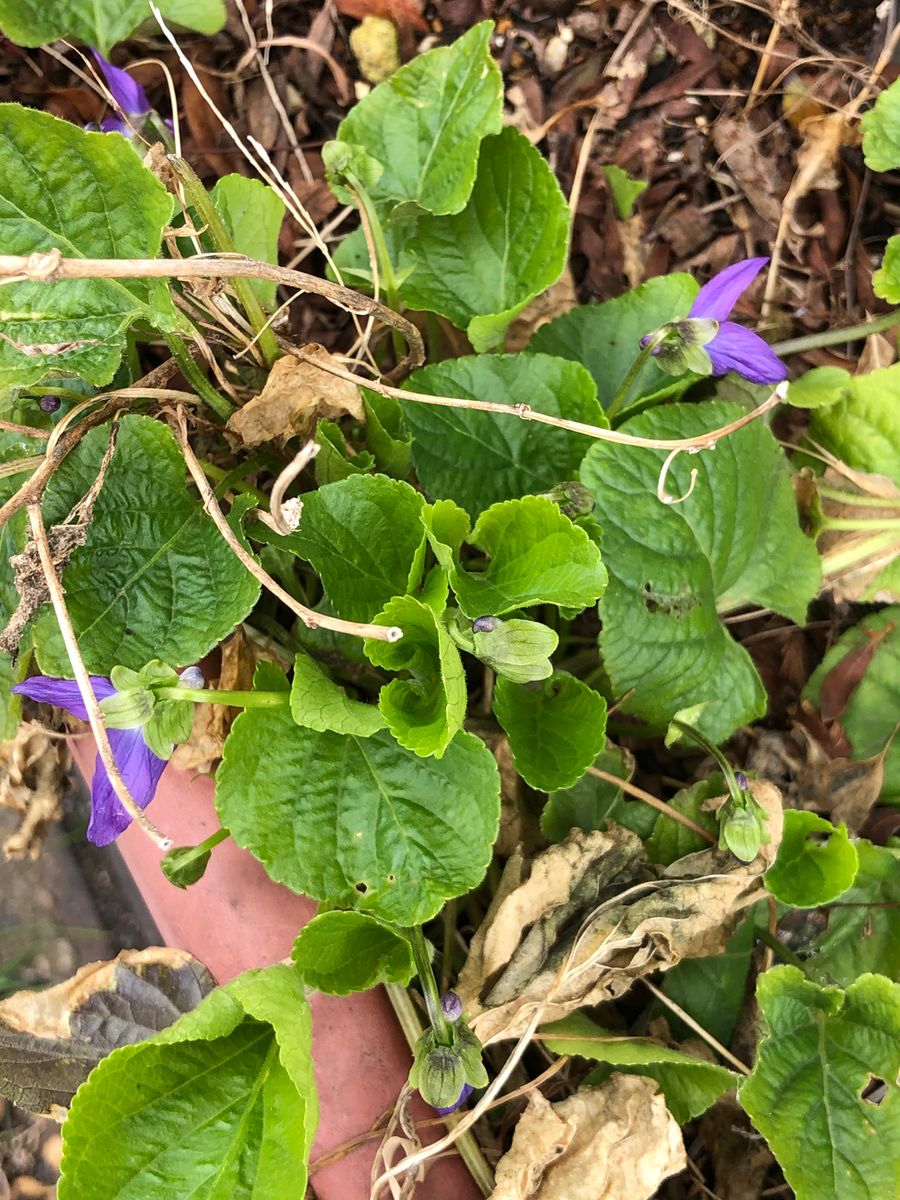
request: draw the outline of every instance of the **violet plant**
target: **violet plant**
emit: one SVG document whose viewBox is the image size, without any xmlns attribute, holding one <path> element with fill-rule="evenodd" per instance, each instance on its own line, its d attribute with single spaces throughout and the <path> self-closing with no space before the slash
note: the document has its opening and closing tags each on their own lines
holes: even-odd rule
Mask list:
<svg viewBox="0 0 900 1200">
<path fill-rule="evenodd" d="M 766 719 L 769 696 L 733 618 L 761 609 L 801 625 L 823 582 L 816 536 L 863 533 L 874 478 L 894 475 L 897 450 L 860 434 L 861 423 L 897 425 L 881 399 L 900 369 L 787 381 L 786 352 L 731 316 L 769 258 L 737 260 L 704 283 L 678 272 L 601 303 L 579 306 L 536 329 L 526 350 L 505 352 L 508 327 L 557 279 L 568 258 L 571 211 L 551 167 L 534 144 L 503 121 L 503 92 L 488 21 L 413 60 L 351 108 L 323 152 L 331 189 L 361 217 L 317 276 L 278 265 L 279 227 L 297 198 L 258 179 L 229 175 L 208 190 L 189 164 L 166 151 L 141 161 L 149 100 L 126 69 L 109 64 L 110 40 L 85 4 L 63 17 L 28 17 L 0 0 L 0 24 L 25 46 L 68 33 L 94 49 L 127 136 L 84 130 L 18 104 L 0 104 L 4 293 L 0 372 L 8 418 L 0 431 L 4 733 L 14 737 L 24 696 L 32 716 L 49 723 L 53 705 L 108 732 L 93 774 L 90 840 L 105 846 L 147 808 L 176 745 L 191 744 L 196 706 L 216 704 L 237 712 L 219 748 L 214 797 L 222 829 L 184 848 L 147 823 L 173 885 L 194 887 L 226 838 L 256 857 L 274 880 L 321 903 L 287 962 L 239 976 L 155 1036 L 133 1022 L 115 1050 L 89 1030 L 77 1047 L 41 1041 L 47 1096 L 68 1105 L 59 1197 L 301 1195 L 317 1118 L 308 994 L 386 986 L 411 1043 L 410 1085 L 435 1109 L 486 1195 L 494 1176 L 469 1126 L 514 1087 L 511 1075 L 571 1055 L 569 1092 L 620 1087 L 632 1074 L 660 1087 L 674 1138 L 733 1088 L 800 1199 L 873 1200 L 894 1194 L 900 1029 L 895 882 L 897 850 L 789 805 L 733 735 Z M 815 703 L 833 666 L 871 639 L 872 671 L 859 685 L 845 722 L 854 758 L 882 755 L 885 801 L 900 802 L 896 679 L 898 609 L 888 607 L 834 648 L 808 686 Z M 365 327 L 364 369 L 353 331 L 335 353 L 293 341 L 276 310 L 298 290 L 316 292 Z M 631 782 L 635 755 L 653 758 L 665 733 L 698 746 L 715 768 L 664 802 Z M 702 1059 L 673 1017 L 674 1046 L 643 1036 L 652 1012 L 630 993 L 614 1036 L 594 1021 L 638 980 L 657 972 L 667 1000 L 710 1045 Z M 842 465 L 845 489 L 785 452 L 767 421 L 783 397 L 812 409 L 810 452 Z M 196 665 L 237 633 L 260 653 L 251 689 L 208 688 Z M 876 565 L 862 600 L 896 592 L 897 496 L 879 484 Z M 412 1187 L 443 1144 L 377 1157 L 372 1196 Z M 762 1021 L 750 1064 L 729 1048 L 752 969 Z M 785 943 L 805 910 L 821 910 L 823 923 L 798 950 Z M 503 821 L 530 829 L 528 854 L 497 839 Z M 877 938 L 858 937 L 857 908 L 877 904 Z M 442 329 L 466 336 L 473 353 L 447 358 Z M 214 29 L 221 5 L 198 5 L 197 29 Z M 758 970 L 756 939 L 788 964 Z M 715 979 L 722 1004 L 706 1008 L 698 978 Z M 822 548 L 857 567 L 857 542 Z M 870 137 L 897 117 L 880 99 Z M 827 514 L 828 503 L 855 504 L 861 516 Z M 886 1092 L 876 1105 L 862 1093 L 874 1077 Z M 883 266 L 885 295 L 895 287 L 893 255 Z M 62 1052 L 79 1076 L 53 1074 Z M 150 343 L 170 354 L 151 368 Z"/>
</svg>

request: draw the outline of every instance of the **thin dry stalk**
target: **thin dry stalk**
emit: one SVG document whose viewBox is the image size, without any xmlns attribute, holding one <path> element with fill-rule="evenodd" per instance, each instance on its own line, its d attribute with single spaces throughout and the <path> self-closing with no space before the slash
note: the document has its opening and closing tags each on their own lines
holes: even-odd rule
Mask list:
<svg viewBox="0 0 900 1200">
<path fill-rule="evenodd" d="M 37 547 L 47 587 L 59 627 L 84 704 L 100 757 L 112 787 L 123 807 L 146 835 L 163 851 L 172 847 L 172 839 L 165 836 L 138 806 L 125 783 L 114 757 L 106 729 L 102 712 L 78 646 L 77 640 L 64 598 L 64 592 L 55 568 L 39 503 L 29 503 L 28 514 L 32 537 Z"/>
<path fill-rule="evenodd" d="M 592 766 L 587 768 L 588 773 L 610 783 L 652 807 L 667 817 L 681 824 L 697 834 L 710 844 L 715 844 L 716 839 L 690 818 L 676 811 L 672 807 L 651 794 L 631 783 L 601 769 Z"/>
<path fill-rule="evenodd" d="M 230 527 L 214 493 L 189 443 L 186 422 L 183 410 L 179 408 L 175 416 L 174 431 L 189 471 L 203 499 L 205 508 L 228 546 L 245 567 L 263 586 L 301 619 L 308 628 L 325 628 L 352 636 L 395 642 L 401 639 L 404 632 L 398 627 L 354 622 L 318 613 L 300 603 L 274 580 L 244 548 Z"/>
<path fill-rule="evenodd" d="M 750 1069 L 707 1031 L 679 1005 L 645 978 L 640 980 L 648 990 L 662 1003 L 728 1062 L 745 1076 L 750 1074 Z"/>
</svg>

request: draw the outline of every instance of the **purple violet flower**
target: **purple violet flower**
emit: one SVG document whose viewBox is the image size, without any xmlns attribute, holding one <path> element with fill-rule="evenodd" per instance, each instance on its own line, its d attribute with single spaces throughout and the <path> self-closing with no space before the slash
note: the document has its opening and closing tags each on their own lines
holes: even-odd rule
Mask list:
<svg viewBox="0 0 900 1200">
<path fill-rule="evenodd" d="M 447 1107 L 435 1107 L 434 1110 L 437 1114 L 442 1116 L 447 1115 L 456 1111 L 462 1106 L 471 1094 L 473 1090 L 472 1085 L 465 1083 L 455 1103 Z"/>
<path fill-rule="evenodd" d="M 121 114 L 108 116 L 100 122 L 100 131 L 105 132 L 118 132 L 126 136 L 130 136 L 133 126 L 141 126 L 152 111 L 152 107 L 143 87 L 124 70 L 114 66 L 99 53 L 96 49 L 92 48 L 92 53 L 106 81 L 110 93 Z"/>
<path fill-rule="evenodd" d="M 753 383 L 773 385 L 787 378 L 788 371 L 766 342 L 753 331 L 727 319 L 739 298 L 769 261 L 768 256 L 740 261 L 719 272 L 701 288 L 689 313 L 689 318 L 708 319 L 718 322 L 718 332 L 704 347 L 712 362 L 714 375 L 723 375 L 731 369 Z"/>
<path fill-rule="evenodd" d="M 727 319 L 739 298 L 769 261 L 769 257 L 756 257 L 735 263 L 719 272 L 701 288 L 686 318 L 676 320 L 663 327 L 667 334 L 652 351 L 664 367 L 668 358 L 677 374 L 689 368 L 688 364 L 700 349 L 709 361 L 711 375 L 720 376 L 731 370 L 756 384 L 775 385 L 788 377 L 788 371 L 769 345 L 755 332 Z M 640 340 L 645 347 L 655 335 L 651 334 Z"/>
<path fill-rule="evenodd" d="M 142 729 L 108 728 L 108 736 L 114 757 L 126 785 L 140 808 L 145 809 L 152 799 L 167 762 L 149 749 L 144 740 Z M 91 790 L 92 815 L 86 835 L 94 845 L 102 846 L 111 843 L 128 827 L 132 819 L 121 806 L 98 754 L 96 761 Z M 51 703 L 82 720 L 87 720 L 87 713 L 77 682 L 73 680 L 35 675 L 10 689 L 39 702 Z M 97 699 L 102 700 L 117 693 L 108 677 L 90 676 Z"/>
</svg>

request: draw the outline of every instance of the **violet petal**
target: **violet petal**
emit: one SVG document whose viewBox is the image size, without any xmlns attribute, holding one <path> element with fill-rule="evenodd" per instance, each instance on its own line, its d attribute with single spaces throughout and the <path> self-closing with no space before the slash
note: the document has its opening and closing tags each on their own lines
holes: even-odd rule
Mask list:
<svg viewBox="0 0 900 1200">
<path fill-rule="evenodd" d="M 64 709 L 72 715 L 82 720 L 88 720 L 87 713 L 78 684 L 75 680 L 41 676 L 34 676 L 10 688 L 12 692 L 24 695 L 35 701 L 49 703 Z M 115 688 L 107 677 L 91 675 L 90 679 L 98 701 L 115 694 Z"/>
<path fill-rule="evenodd" d="M 459 1096 L 455 1103 L 448 1107 L 435 1107 L 434 1111 L 441 1116 L 447 1115 L 456 1111 L 462 1106 L 471 1094 L 473 1090 L 473 1086 L 467 1083 L 463 1085 Z"/>
<path fill-rule="evenodd" d="M 689 316 L 724 321 L 730 314 L 741 295 L 749 286 L 759 272 L 769 261 L 769 257 L 756 257 L 733 264 L 718 273 L 701 288 L 689 312 Z"/>
<path fill-rule="evenodd" d="M 131 117 L 146 117 L 151 111 L 152 107 L 142 86 L 123 69 L 115 67 L 102 56 L 97 50 L 92 48 L 92 53 L 106 80 L 110 92 L 121 111 Z"/>
<path fill-rule="evenodd" d="M 749 381 L 760 384 L 773 385 L 789 377 L 787 369 L 768 344 L 756 333 L 733 322 L 725 321 L 720 324 L 719 333 L 704 347 L 712 362 L 714 375 L 722 375 L 731 369 Z"/>
<path fill-rule="evenodd" d="M 145 743 L 141 729 L 108 729 L 108 736 L 114 757 L 126 785 L 140 808 L 144 810 L 153 798 L 160 778 L 167 762 L 153 754 Z M 87 833 L 88 839 L 97 846 L 108 845 L 126 829 L 133 819 L 123 808 L 111 785 L 105 769 L 98 754 L 92 784 L 92 814 Z"/>
</svg>

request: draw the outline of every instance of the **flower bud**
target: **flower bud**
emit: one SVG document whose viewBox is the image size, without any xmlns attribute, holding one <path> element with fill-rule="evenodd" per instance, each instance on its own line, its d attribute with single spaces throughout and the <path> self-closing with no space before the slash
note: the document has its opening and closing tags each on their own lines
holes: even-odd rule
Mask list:
<svg viewBox="0 0 900 1200">
<path fill-rule="evenodd" d="M 572 520 L 582 516 L 586 516 L 593 512 L 595 505 L 595 498 L 586 486 L 577 481 L 567 481 L 555 486 L 543 495 L 558 505 L 562 512 Z"/>
<path fill-rule="evenodd" d="M 131 729 L 143 727 L 151 717 L 155 704 L 154 696 L 149 690 L 142 688 L 134 688 L 123 691 L 118 691 L 100 701 L 100 708 L 104 716 L 106 727 L 114 729 Z"/>
<path fill-rule="evenodd" d="M 172 847 L 164 856 L 161 862 L 162 871 L 171 884 L 184 890 L 198 881 L 204 875 L 211 856 L 211 850 L 202 844 L 198 846 Z"/>
<path fill-rule="evenodd" d="M 458 995 L 452 991 L 448 991 L 443 994 L 441 998 L 441 1007 L 443 1014 L 448 1021 L 455 1022 L 462 1016 L 463 1008 L 462 1003 Z"/>
<path fill-rule="evenodd" d="M 501 622 L 495 617 L 489 616 L 482 616 L 474 620 L 472 624 L 472 633 L 489 633 L 494 631 Z"/>
<path fill-rule="evenodd" d="M 199 666 L 194 665 L 188 667 L 181 671 L 178 677 L 178 686 L 193 689 L 203 689 L 205 686 L 205 678 Z"/>
<path fill-rule="evenodd" d="M 44 413 L 51 414 L 57 411 L 60 407 L 61 401 L 58 396 L 47 395 L 40 398 L 39 403 L 39 407 Z"/>
<path fill-rule="evenodd" d="M 548 678 L 553 673 L 550 658 L 558 643 L 558 635 L 548 627 L 538 622 L 520 619 L 503 620 L 482 617 L 473 624 L 475 655 L 499 675 L 521 684 Z M 478 629 L 485 622 L 491 622 L 490 629 Z"/>
</svg>

